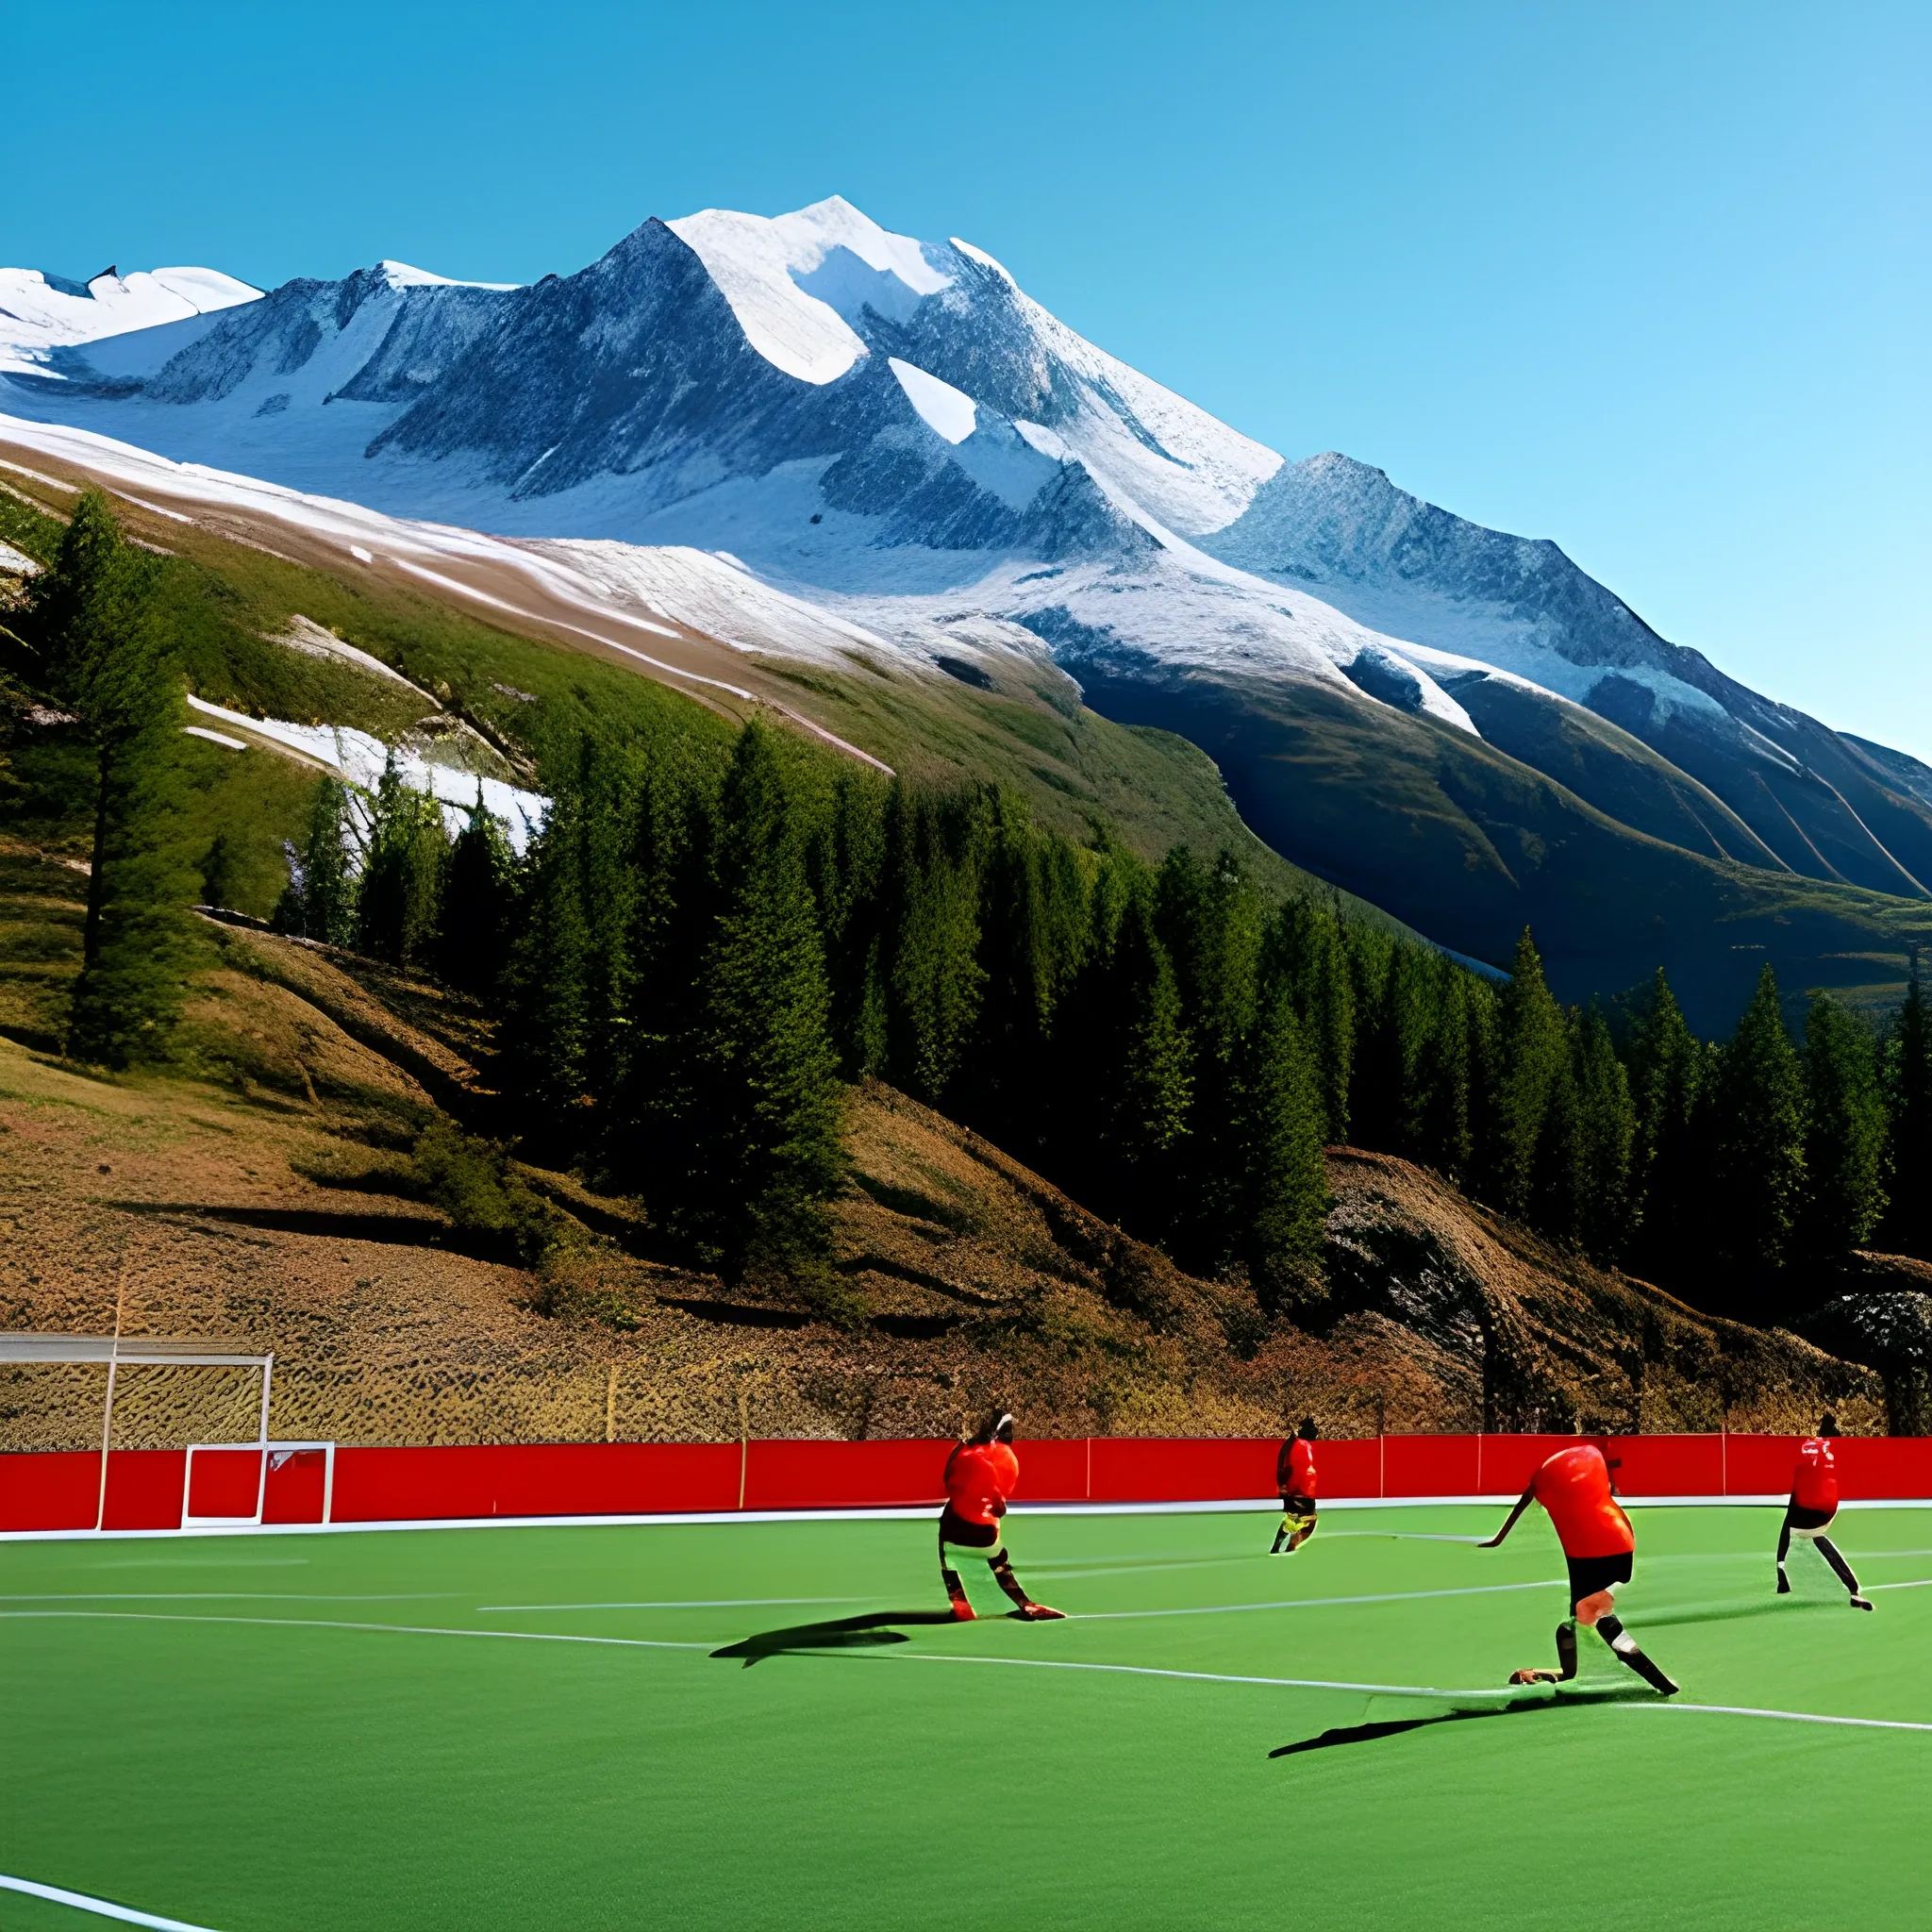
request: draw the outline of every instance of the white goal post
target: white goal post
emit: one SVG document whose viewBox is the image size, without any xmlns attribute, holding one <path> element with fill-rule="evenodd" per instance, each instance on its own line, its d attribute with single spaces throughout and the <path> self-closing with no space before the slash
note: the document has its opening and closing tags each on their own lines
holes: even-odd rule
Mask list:
<svg viewBox="0 0 1932 1932">
<path fill-rule="evenodd" d="M 185 1460 L 181 1523 L 182 1529 L 260 1526 L 263 1521 L 269 1474 L 301 1452 L 322 1452 L 324 1458 L 324 1487 L 321 1524 L 331 1522 L 336 1443 L 323 1441 L 281 1441 L 265 1439 L 252 1443 L 204 1443 L 188 1445 Z M 192 1514 L 193 1458 L 197 1453 L 259 1454 L 253 1514 Z"/>
<path fill-rule="evenodd" d="M 112 1418 L 118 1372 L 121 1365 L 237 1368 L 260 1372 L 261 1387 L 257 1436 L 252 1441 L 190 1444 L 186 1448 L 180 1526 L 184 1529 L 261 1525 L 271 1473 L 298 1453 L 320 1451 L 324 1457 L 323 1523 L 332 1520 L 335 1442 L 317 1441 L 271 1441 L 267 1432 L 275 1354 L 257 1354 L 210 1339 L 108 1335 L 93 1336 L 51 1332 L 0 1332 L 0 1362 L 51 1364 L 103 1364 L 108 1370 L 101 1433 L 100 1464 L 95 1530 L 105 1527 Z M 252 1513 L 197 1515 L 192 1512 L 194 1458 L 197 1453 L 255 1453 L 259 1457 Z"/>
</svg>

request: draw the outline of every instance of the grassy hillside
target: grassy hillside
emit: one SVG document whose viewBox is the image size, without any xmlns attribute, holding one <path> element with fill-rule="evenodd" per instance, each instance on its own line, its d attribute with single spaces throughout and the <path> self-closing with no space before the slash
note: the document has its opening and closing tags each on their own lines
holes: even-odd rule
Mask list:
<svg viewBox="0 0 1932 1932">
<path fill-rule="evenodd" d="M 1577 1001 L 1643 982 L 1662 964 L 1693 1026 L 1712 1036 L 1729 1033 L 1767 959 L 1795 1006 L 1811 989 L 1829 988 L 1860 1004 L 1891 1005 L 1902 995 L 1909 944 L 1932 942 L 1932 903 L 1819 882 L 1696 853 L 1637 830 L 1493 746 L 1437 722 L 1318 691 L 1176 678 L 1161 688 L 1095 675 L 1086 686 L 1094 704 L 1125 723 L 1158 717 L 1178 725 L 1216 758 L 1241 813 L 1263 838 L 1316 873 L 1383 906 L 1437 941 L 1501 964 L 1525 924 L 1533 927 L 1554 991 Z M 1578 746 L 1579 778 L 1591 768 Z"/>
<path fill-rule="evenodd" d="M 177 521 L 119 497 L 115 508 L 131 535 L 171 554 L 170 612 L 196 695 L 254 716 L 353 725 L 392 741 L 441 715 L 537 763 L 566 749 L 585 728 L 649 738 L 667 731 L 724 735 L 755 708 L 714 690 L 696 696 L 592 650 L 500 629 L 456 604 L 378 575 L 316 567 L 204 524 Z M 1179 842 L 1205 855 L 1233 847 L 1274 893 L 1333 890 L 1284 859 L 1243 824 L 1210 758 L 1165 729 L 1116 724 L 1081 706 L 1074 683 L 1049 667 L 978 689 L 942 674 L 865 659 L 843 671 L 761 658 L 734 663 L 734 675 L 915 779 L 1004 782 L 1024 794 L 1043 825 L 1088 838 L 1099 823 L 1140 856 L 1156 860 Z M 72 492 L 15 472 L 0 479 L 0 540 L 44 562 L 52 558 Z M 299 616 L 395 669 L 417 691 L 347 666 L 320 662 L 274 641 Z M 296 833 L 299 817 L 281 809 L 245 817 L 253 880 L 264 872 L 258 855 Z M 1350 904 L 1354 915 L 1394 930 L 1398 924 L 1371 903 Z M 274 892 L 237 901 L 244 910 L 266 912 Z M 32 779 L 37 754 L 31 733 L 20 761 Z"/>
<path fill-rule="evenodd" d="M 293 941 L 211 928 L 209 959 L 174 1069 L 108 1079 L 0 1040 L 0 1195 L 12 1221 L 0 1326 L 101 1330 L 121 1295 L 127 1331 L 237 1337 L 277 1354 L 274 1433 L 368 1443 L 947 1435 L 994 1404 L 1017 1407 L 1033 1434 L 1266 1434 L 1310 1411 L 1329 1434 L 1487 1427 L 1789 1429 L 1828 1401 L 1857 1430 L 1884 1426 L 1880 1379 L 1794 1340 L 1698 1316 L 1653 1290 L 1559 1254 L 1404 1161 L 1339 1149 L 1330 1158 L 1329 1299 L 1293 1323 L 1258 1321 L 1246 1296 L 1183 1274 L 975 1136 L 875 1083 L 854 1092 L 845 1127 L 853 1177 L 832 1208 L 837 1315 L 654 1262 L 640 1254 L 635 1204 L 592 1194 L 570 1176 L 512 1170 L 576 1231 L 566 1260 L 533 1274 L 485 1228 L 438 1204 L 409 1151 L 419 1134 L 473 1093 L 487 1016 L 439 990 Z M 121 1383 L 116 1440 L 126 1446 L 248 1436 L 255 1424 L 243 1376 L 131 1371 Z M 99 1392 L 88 1371 L 0 1369 L 0 1447 L 86 1447 Z"/>
</svg>

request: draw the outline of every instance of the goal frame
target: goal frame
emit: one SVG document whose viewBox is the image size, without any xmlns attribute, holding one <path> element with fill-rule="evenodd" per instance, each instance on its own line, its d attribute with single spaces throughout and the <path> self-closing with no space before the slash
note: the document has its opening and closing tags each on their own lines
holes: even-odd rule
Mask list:
<svg viewBox="0 0 1932 1932">
<path fill-rule="evenodd" d="M 332 1522 L 333 1483 L 337 1444 L 332 1441 L 271 1440 L 264 1436 L 255 1442 L 191 1443 L 186 1447 L 180 1526 L 183 1531 L 215 1528 L 262 1527 L 266 1498 L 266 1477 L 280 1460 L 298 1453 L 321 1451 L 325 1457 L 323 1511 L 318 1523 L 325 1525 Z M 252 1515 L 194 1514 L 191 1512 L 193 1457 L 200 1452 L 256 1453 L 259 1457 L 255 1507 Z"/>
</svg>

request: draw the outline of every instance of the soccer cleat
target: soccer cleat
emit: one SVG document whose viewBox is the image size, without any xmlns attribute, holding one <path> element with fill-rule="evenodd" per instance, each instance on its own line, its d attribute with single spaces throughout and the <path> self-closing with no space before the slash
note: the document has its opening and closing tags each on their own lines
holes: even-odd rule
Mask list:
<svg viewBox="0 0 1932 1932">
<path fill-rule="evenodd" d="M 1868 1611 L 1872 1610 L 1874 1607 L 1867 1597 L 1856 1592 L 1850 1595 L 1849 1601 L 1852 1607 Z"/>
<path fill-rule="evenodd" d="M 976 1613 L 970 1603 L 962 1599 L 955 1599 L 950 1606 L 954 1621 L 965 1622 L 976 1620 Z"/>
<path fill-rule="evenodd" d="M 1029 1601 L 1018 1608 L 1013 1614 L 1023 1621 L 1041 1621 L 1062 1620 L 1066 1613 L 1035 1602 Z"/>
<path fill-rule="evenodd" d="M 1780 1567 L 1777 1572 L 1776 1593 L 1781 1595 L 1790 1593 L 1790 1586 L 1786 1572 Z"/>
<path fill-rule="evenodd" d="M 1557 1673 L 1545 1669 L 1526 1668 L 1514 1671 L 1507 1682 L 1513 1687 L 1549 1683 L 1554 1684 L 1561 1681 Z"/>
</svg>

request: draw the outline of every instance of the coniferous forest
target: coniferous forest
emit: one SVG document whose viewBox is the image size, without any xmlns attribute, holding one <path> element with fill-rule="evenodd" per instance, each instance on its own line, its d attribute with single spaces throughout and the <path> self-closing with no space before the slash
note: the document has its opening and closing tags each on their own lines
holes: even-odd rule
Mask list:
<svg viewBox="0 0 1932 1932">
<path fill-rule="evenodd" d="M 1192 1273 L 1248 1282 L 1263 1312 L 1291 1313 L 1320 1273 L 1325 1144 L 1347 1142 L 1412 1158 L 1562 1246 L 1663 1284 L 1695 1306 L 1761 1321 L 1781 1316 L 1801 1274 L 1869 1244 L 1932 1257 L 1932 1041 L 1916 958 L 1904 1005 L 1882 1027 L 1821 993 L 1793 1037 L 1769 967 L 1728 1041 L 1694 1038 L 1663 978 L 1606 1004 L 1566 1008 L 1548 991 L 1530 932 L 1493 977 L 1343 910 L 1333 897 L 1267 893 L 1234 854 L 1175 850 L 1150 865 L 1096 822 L 1084 841 L 1036 824 L 1024 797 L 996 786 L 939 789 L 886 778 L 756 719 L 735 734 L 581 730 L 539 746 L 551 812 L 521 860 L 480 802 L 454 839 L 440 808 L 389 772 L 371 798 L 322 778 L 275 924 L 475 994 L 495 1020 L 497 1113 L 477 1125 L 527 1156 L 641 1201 L 667 1256 L 735 1278 L 784 1283 L 832 1307 L 822 1205 L 842 1184 L 841 1097 L 848 1083 L 876 1075 L 969 1126 Z M 184 685 L 153 594 L 154 561 L 123 542 L 104 499 L 88 495 L 17 625 L 37 686 L 81 722 L 93 761 L 94 857 L 70 1052 L 112 1066 L 161 1054 L 180 995 L 186 909 L 196 885 L 165 839 Z M 221 841 L 200 863 L 202 896 L 222 902 Z"/>
</svg>

